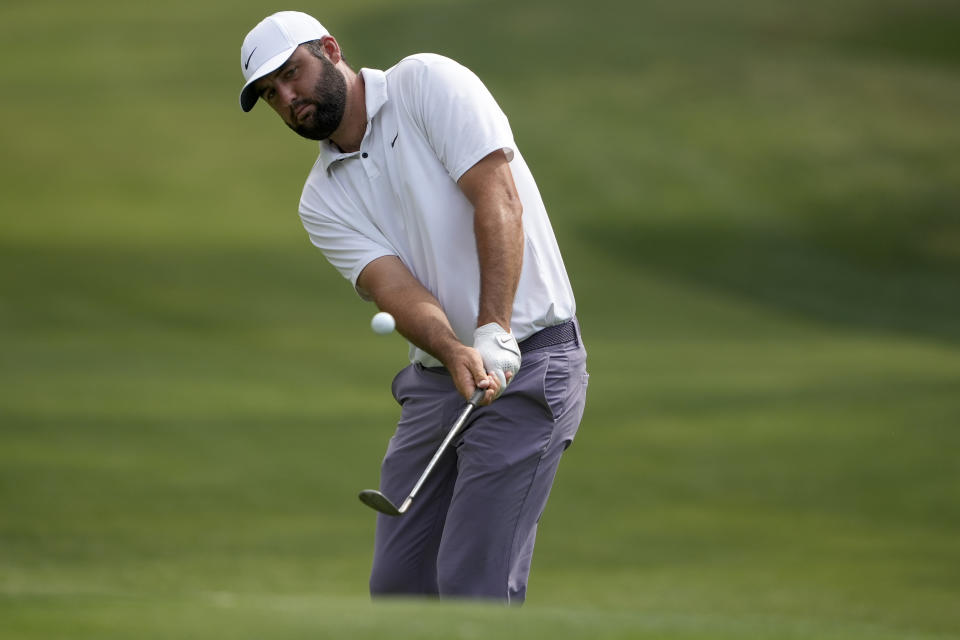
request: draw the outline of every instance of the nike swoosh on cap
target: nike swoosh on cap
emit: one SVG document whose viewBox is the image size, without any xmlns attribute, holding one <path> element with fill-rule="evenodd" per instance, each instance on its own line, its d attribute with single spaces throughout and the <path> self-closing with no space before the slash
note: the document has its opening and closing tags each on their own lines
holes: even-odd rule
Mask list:
<svg viewBox="0 0 960 640">
<path fill-rule="evenodd" d="M 254 47 L 247 59 L 244 66 L 245 70 L 249 68 L 249 65 L 251 60 L 254 53 L 258 47 Z"/>
</svg>

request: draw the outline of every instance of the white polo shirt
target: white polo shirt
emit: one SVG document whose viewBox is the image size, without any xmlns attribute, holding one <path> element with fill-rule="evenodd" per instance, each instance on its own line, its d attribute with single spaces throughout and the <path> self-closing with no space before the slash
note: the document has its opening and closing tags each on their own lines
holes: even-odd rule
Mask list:
<svg viewBox="0 0 960 640">
<path fill-rule="evenodd" d="M 500 148 L 506 153 L 523 207 L 524 250 L 522 270 L 512 313 L 511 330 L 519 342 L 541 329 L 573 318 L 576 303 L 550 222 L 536 184 L 513 139 L 508 120 L 482 82 L 470 70 L 447 58 L 429 53 L 407 57 L 386 72 L 362 68 L 368 123 L 359 152 L 343 153 L 329 141 L 320 142 L 320 154 L 306 182 L 299 207 L 300 216 L 311 241 L 354 287 L 363 268 L 376 258 L 394 254 L 440 302 L 461 342 L 471 345 L 479 310 L 480 279 L 472 207 L 456 181 L 481 159 Z M 440 364 L 435 358 L 411 345 L 410 360 L 430 367 Z"/>
</svg>

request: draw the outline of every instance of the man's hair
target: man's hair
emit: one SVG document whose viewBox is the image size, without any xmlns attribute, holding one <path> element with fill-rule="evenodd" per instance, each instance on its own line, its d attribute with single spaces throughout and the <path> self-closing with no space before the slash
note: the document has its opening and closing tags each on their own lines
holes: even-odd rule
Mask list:
<svg viewBox="0 0 960 640">
<path fill-rule="evenodd" d="M 326 55 L 323 49 L 321 38 L 303 43 L 303 46 L 314 56 L 318 58 L 326 58 Z M 341 51 L 341 57 L 346 63 L 346 60 Z"/>
</svg>

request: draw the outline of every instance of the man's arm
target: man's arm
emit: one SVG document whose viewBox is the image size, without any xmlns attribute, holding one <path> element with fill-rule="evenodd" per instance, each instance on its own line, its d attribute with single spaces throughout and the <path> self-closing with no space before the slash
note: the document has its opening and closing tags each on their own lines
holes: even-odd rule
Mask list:
<svg viewBox="0 0 960 640">
<path fill-rule="evenodd" d="M 521 365 L 521 354 L 516 340 L 510 332 L 513 306 L 521 273 L 525 240 L 522 222 L 522 207 L 506 156 L 501 149 L 488 155 L 462 175 L 458 183 L 462 191 L 474 206 L 474 226 L 480 274 L 480 290 L 478 320 L 473 345 L 480 354 L 486 371 L 498 380 L 498 393 L 506 387 Z"/>
<path fill-rule="evenodd" d="M 522 220 L 522 207 L 507 159 L 501 150 L 488 155 L 464 173 L 458 181 L 460 188 L 475 208 L 474 225 L 481 278 L 478 327 L 493 322 L 509 332 L 513 306 L 522 266 L 524 243 Z"/>
<path fill-rule="evenodd" d="M 474 223 L 481 278 L 478 327 L 494 322 L 509 332 L 513 305 L 522 265 L 524 240 L 522 224 L 522 206 L 505 156 L 501 150 L 487 156 L 463 174 L 458 183 L 475 210 Z M 468 399 L 477 387 L 488 390 L 482 404 L 489 404 L 501 391 L 500 379 L 485 370 L 482 357 L 477 350 L 461 343 L 454 332 L 440 303 L 410 272 L 397 256 L 384 256 L 373 261 L 364 268 L 356 282 L 360 291 L 372 298 L 379 308 L 392 314 L 397 322 L 397 330 L 413 344 L 440 360 L 451 373 L 456 387 Z M 507 371 L 505 381 L 509 381 L 513 374 Z"/>
<path fill-rule="evenodd" d="M 378 307 L 394 316 L 398 332 L 419 348 L 439 359 L 452 375 L 455 386 L 464 398 L 469 398 L 476 388 L 484 388 L 488 391 L 481 404 L 489 404 L 499 392 L 499 380 L 485 372 L 481 356 L 476 350 L 461 343 L 454 332 L 444 311 L 439 302 L 411 273 L 397 256 L 384 256 L 369 263 L 360 274 L 357 283 L 360 292 L 371 297 Z"/>
</svg>

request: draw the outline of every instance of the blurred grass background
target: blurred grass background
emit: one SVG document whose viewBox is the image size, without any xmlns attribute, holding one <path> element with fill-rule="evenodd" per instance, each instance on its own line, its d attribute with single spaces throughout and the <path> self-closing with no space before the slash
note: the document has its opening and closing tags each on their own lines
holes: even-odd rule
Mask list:
<svg viewBox="0 0 960 640">
<path fill-rule="evenodd" d="M 0 337 L 0 624 L 4 638 L 239 637 L 428 638 L 960 638 L 960 164 L 960 5 L 945 0 L 679 1 L 337 1 L 294 7 L 248 2 L 9 1 L 0 6 L 0 163 Z M 548 204 L 578 298 L 590 358 L 591 390 L 581 434 L 563 463 L 541 530 L 527 605 L 522 609 L 408 602 L 371 606 L 365 593 L 374 515 L 356 501 L 356 491 L 372 485 L 396 414 L 387 386 L 406 356 L 401 339 L 373 337 L 367 323 L 372 312 L 309 244 L 295 214 L 300 189 L 316 152 L 262 107 L 244 115 L 237 106 L 239 45 L 248 28 L 275 9 L 312 11 L 337 36 L 353 66 L 385 68 L 412 51 L 442 52 L 474 68 L 501 101 Z"/>
</svg>

